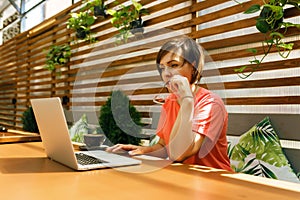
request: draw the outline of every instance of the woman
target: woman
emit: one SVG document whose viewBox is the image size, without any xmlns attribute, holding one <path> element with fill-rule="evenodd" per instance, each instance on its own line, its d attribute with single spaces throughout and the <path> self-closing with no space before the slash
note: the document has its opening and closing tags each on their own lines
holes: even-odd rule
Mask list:
<svg viewBox="0 0 300 200">
<path fill-rule="evenodd" d="M 128 150 L 131 155 L 146 154 L 169 157 L 171 160 L 191 164 L 197 164 L 231 171 L 230 164 L 227 154 L 227 145 L 226 134 L 228 117 L 225 107 L 222 101 L 218 96 L 207 90 L 196 85 L 200 81 L 204 60 L 204 55 L 200 46 L 192 39 L 184 37 L 185 38 L 175 39 L 168 42 L 163 45 L 158 53 L 156 61 L 158 70 L 170 93 L 163 106 L 157 130 L 157 134 L 160 138 L 157 144 L 147 147 L 119 144 L 108 148 L 107 151 L 112 152 L 116 152 L 120 150 Z"/>
</svg>

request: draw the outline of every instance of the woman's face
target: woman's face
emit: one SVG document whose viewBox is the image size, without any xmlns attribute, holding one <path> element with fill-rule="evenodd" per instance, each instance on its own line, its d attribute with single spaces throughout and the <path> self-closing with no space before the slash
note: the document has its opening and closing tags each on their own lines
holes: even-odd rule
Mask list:
<svg viewBox="0 0 300 200">
<path fill-rule="evenodd" d="M 180 56 L 171 52 L 169 53 L 168 53 L 160 60 L 160 64 L 161 74 L 162 78 L 165 83 L 168 83 L 173 76 L 176 75 L 180 75 L 185 77 L 188 79 L 189 83 L 192 77 L 193 70 L 193 66 L 189 63 L 187 62 Z M 170 89 L 168 86 L 167 84 L 168 89 Z"/>
</svg>

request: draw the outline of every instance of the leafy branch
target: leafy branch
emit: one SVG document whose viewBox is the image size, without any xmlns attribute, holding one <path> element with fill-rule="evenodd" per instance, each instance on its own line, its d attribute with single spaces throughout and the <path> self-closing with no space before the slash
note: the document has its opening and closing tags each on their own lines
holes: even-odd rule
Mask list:
<svg viewBox="0 0 300 200">
<path fill-rule="evenodd" d="M 261 65 L 264 60 L 271 51 L 274 46 L 280 56 L 285 59 L 287 59 L 293 49 L 293 43 L 285 43 L 284 40 L 285 36 L 284 35 L 289 27 L 295 27 L 300 28 L 300 24 L 296 24 L 289 22 L 284 22 L 284 7 L 289 4 L 299 9 L 300 0 L 270 0 L 270 3 L 265 3 L 262 7 L 257 4 L 253 5 L 243 13 L 247 14 L 251 14 L 260 11 L 260 15 L 256 20 L 256 27 L 259 31 L 265 35 L 265 39 L 262 42 L 263 56 L 259 59 L 257 56 L 258 50 L 254 47 L 246 50 L 254 55 L 254 59 L 248 62 L 252 65 L 250 70 L 244 71 L 251 66 L 243 66 L 234 70 L 240 78 L 245 79 L 252 75 Z M 279 32 L 283 27 L 283 33 Z"/>
</svg>

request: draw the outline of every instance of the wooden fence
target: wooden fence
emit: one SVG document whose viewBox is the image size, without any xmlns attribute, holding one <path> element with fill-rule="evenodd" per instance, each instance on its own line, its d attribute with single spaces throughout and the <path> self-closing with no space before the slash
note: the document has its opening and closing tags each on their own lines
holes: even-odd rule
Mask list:
<svg viewBox="0 0 300 200">
<path fill-rule="evenodd" d="M 203 46 L 207 53 L 207 59 L 201 84 L 217 93 L 223 98 L 230 113 L 299 113 L 300 97 L 299 55 L 300 43 L 299 36 L 300 30 L 296 28 L 289 28 L 286 33 L 288 41 L 294 42 L 294 49 L 288 59 L 281 59 L 273 49 L 271 55 L 254 74 L 245 80 L 238 77 L 234 70 L 248 63 L 253 55 L 245 49 L 256 47 L 261 54 L 261 42 L 265 37 L 255 29 L 255 21 L 257 14 L 247 15 L 242 13 L 254 3 L 263 4 L 263 0 L 254 0 L 239 4 L 231 0 L 206 1 L 184 0 L 161 1 L 149 0 L 141 0 L 142 5 L 149 10 L 150 14 L 143 17 L 145 25 L 145 31 L 143 36 L 131 36 L 126 44 L 116 45 L 114 36 L 119 32 L 110 24 L 110 17 L 103 19 L 98 19 L 92 27 L 92 31 L 98 42 L 91 44 L 85 41 L 76 41 L 74 32 L 67 28 L 66 24 L 71 12 L 76 12 L 82 6 L 81 2 L 75 4 L 33 28 L 4 43 L 0 48 L 0 124 L 12 129 L 21 130 L 22 126 L 21 118 L 22 114 L 30 104 L 29 99 L 54 96 L 67 97 L 71 100 L 64 106 L 76 121 L 84 113 L 90 113 L 91 121 L 96 121 L 101 107 L 112 90 L 120 89 L 128 95 L 132 103 L 142 114 L 146 129 L 151 129 L 151 117 L 150 113 L 158 111 L 160 107 L 152 102 L 153 96 L 163 88 L 155 63 L 156 54 L 160 46 L 170 38 L 186 35 L 195 39 Z M 45 69 L 45 52 L 53 45 L 70 44 L 72 51 L 72 59 L 66 66 L 59 67 L 54 73 Z M 300 10 L 290 8 L 287 17 L 299 23 Z M 112 9 L 115 6 L 112 1 L 107 6 Z M 124 0 L 118 0 L 119 4 L 128 2 Z"/>
</svg>

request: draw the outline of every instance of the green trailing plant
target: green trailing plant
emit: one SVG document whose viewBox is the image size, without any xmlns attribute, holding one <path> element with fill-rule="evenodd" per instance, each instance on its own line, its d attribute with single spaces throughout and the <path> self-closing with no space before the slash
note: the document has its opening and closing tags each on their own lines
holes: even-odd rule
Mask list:
<svg viewBox="0 0 300 200">
<path fill-rule="evenodd" d="M 64 65 L 68 63 L 70 59 L 71 55 L 71 47 L 68 45 L 52 45 L 46 55 L 46 63 L 45 68 L 51 71 L 54 71 L 58 65 L 59 66 Z"/>
<path fill-rule="evenodd" d="M 86 4 L 85 5 L 84 8 L 87 9 L 91 10 L 95 17 L 105 18 L 106 16 L 106 5 L 104 5 L 104 1 L 100 0 L 87 0 L 82 2 Z"/>
<path fill-rule="evenodd" d="M 24 132 L 25 131 L 36 133 L 39 133 L 39 130 L 37 124 L 32 107 L 31 106 L 29 107 L 23 112 L 21 120 L 22 120 L 23 128 Z"/>
<path fill-rule="evenodd" d="M 290 22 L 286 22 L 284 18 L 286 12 L 285 7 L 289 5 L 298 9 L 299 9 L 300 1 L 298 0 L 270 0 L 267 4 L 266 2 L 261 6 L 257 4 L 253 5 L 244 12 L 246 14 L 251 14 L 256 12 L 260 12 L 259 16 L 256 20 L 256 27 L 258 31 L 265 35 L 265 38 L 263 42 L 262 40 L 263 56 L 260 58 L 257 57 L 258 51 L 255 47 L 246 50 L 254 55 L 254 59 L 249 61 L 252 66 L 243 66 L 235 70 L 241 78 L 245 79 L 251 75 L 259 68 L 261 64 L 270 52 L 271 52 L 272 48 L 276 48 L 279 55 L 283 58 L 287 58 L 292 50 L 294 43 L 285 43 L 284 39 L 286 31 L 289 27 L 295 27 L 300 28 L 300 24 L 295 24 Z M 245 72 L 246 68 L 251 68 L 250 72 Z"/>
<path fill-rule="evenodd" d="M 127 6 L 125 6 L 121 4 L 117 9 L 118 10 L 111 9 L 107 9 L 107 13 L 112 16 L 111 20 L 111 24 L 116 28 L 119 30 L 119 34 L 116 35 L 117 40 L 117 43 L 126 43 L 131 35 L 136 33 L 139 32 L 143 33 L 144 30 L 143 25 L 142 16 L 148 14 L 149 14 L 148 10 L 144 8 L 143 8 L 142 4 L 141 4 L 134 0 L 131 0 L 132 4 Z"/>
<path fill-rule="evenodd" d="M 115 144 L 119 143 L 128 144 L 133 144 L 137 145 L 141 142 L 139 137 L 138 137 L 141 132 L 142 128 L 141 118 L 140 114 L 133 105 L 130 104 L 129 99 L 122 91 L 116 90 L 118 91 L 113 91 L 108 99 L 105 104 L 101 107 L 100 111 L 99 122 L 100 127 L 106 136 L 110 143 Z"/>
<path fill-rule="evenodd" d="M 86 11 L 81 11 L 77 13 L 73 13 L 69 14 L 72 16 L 68 19 L 67 24 L 67 28 L 76 31 L 76 38 L 83 40 L 88 41 L 91 43 L 95 42 L 96 39 L 93 37 L 93 33 L 91 31 L 91 26 L 95 23 L 96 17 L 92 14 L 90 10 L 84 10 Z"/>
</svg>

